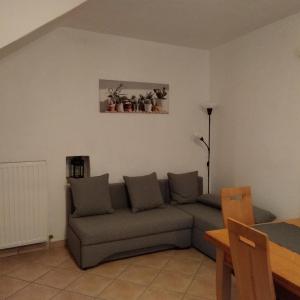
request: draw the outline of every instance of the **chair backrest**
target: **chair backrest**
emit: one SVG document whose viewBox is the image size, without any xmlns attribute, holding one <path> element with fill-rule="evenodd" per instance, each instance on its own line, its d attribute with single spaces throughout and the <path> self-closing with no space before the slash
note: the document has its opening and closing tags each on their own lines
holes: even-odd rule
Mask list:
<svg viewBox="0 0 300 300">
<path fill-rule="evenodd" d="M 247 225 L 253 225 L 255 222 L 253 211 L 251 192 L 251 187 L 240 187 L 238 188 L 223 188 L 221 191 L 221 199 L 222 211 L 224 226 L 227 227 L 227 220 L 229 217 L 241 222 Z"/>
<path fill-rule="evenodd" d="M 275 293 L 270 262 L 268 236 L 265 234 L 230 218 L 228 220 L 228 229 L 229 235 L 231 256 L 234 268 L 239 296 L 239 299 L 246 300 L 276 300 Z"/>
</svg>

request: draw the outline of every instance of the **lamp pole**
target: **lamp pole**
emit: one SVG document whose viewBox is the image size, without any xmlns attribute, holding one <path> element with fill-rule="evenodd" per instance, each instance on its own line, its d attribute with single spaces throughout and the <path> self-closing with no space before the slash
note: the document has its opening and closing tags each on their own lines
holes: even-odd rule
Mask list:
<svg viewBox="0 0 300 300">
<path fill-rule="evenodd" d="M 210 189 L 210 156 L 211 146 L 210 142 L 211 130 L 211 116 L 213 109 L 212 107 L 208 107 L 206 108 L 209 119 L 209 126 L 208 139 L 208 143 L 207 143 L 202 136 L 200 139 L 200 141 L 204 143 L 208 150 L 208 156 L 207 167 L 208 183 L 207 190 L 209 195 Z"/>
</svg>

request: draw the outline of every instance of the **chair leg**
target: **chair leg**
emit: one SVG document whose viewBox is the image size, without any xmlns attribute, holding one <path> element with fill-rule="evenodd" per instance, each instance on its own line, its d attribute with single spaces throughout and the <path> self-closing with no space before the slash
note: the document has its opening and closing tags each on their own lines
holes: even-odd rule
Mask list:
<svg viewBox="0 0 300 300">
<path fill-rule="evenodd" d="M 217 300 L 230 300 L 231 298 L 231 268 L 228 267 L 225 263 L 225 256 L 224 251 L 218 248 L 217 251 L 217 267 L 216 280 L 217 296 Z"/>
</svg>

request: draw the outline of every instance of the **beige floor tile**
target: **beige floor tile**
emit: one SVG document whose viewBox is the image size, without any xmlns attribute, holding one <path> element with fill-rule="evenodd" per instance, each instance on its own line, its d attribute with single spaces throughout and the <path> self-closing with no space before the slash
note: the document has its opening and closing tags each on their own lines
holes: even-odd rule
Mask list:
<svg viewBox="0 0 300 300">
<path fill-rule="evenodd" d="M 176 292 L 182 292 L 182 293 L 186 291 L 192 280 L 193 276 L 181 273 L 177 273 L 166 271 L 162 271 L 155 279 L 152 284 L 151 287 L 157 288 L 164 289 Z"/>
<path fill-rule="evenodd" d="M 184 299 L 185 300 L 212 300 L 216 299 L 216 297 L 215 278 L 210 279 L 204 275 L 205 278 L 201 278 L 201 276 L 197 276 L 188 290 L 187 294 Z M 238 300 L 236 288 L 234 283 L 233 282 L 232 288 L 231 299 L 234 300 Z"/>
<path fill-rule="evenodd" d="M 148 288 L 139 299 L 140 300 L 178 300 L 182 299 L 183 295 L 182 293 L 178 293 L 167 291 L 162 289 Z"/>
<path fill-rule="evenodd" d="M 54 253 L 58 253 L 57 254 L 70 256 L 71 255 L 70 252 L 66 246 L 62 247 L 52 247 L 48 250 Z"/>
<path fill-rule="evenodd" d="M 206 256 L 196 249 L 194 248 L 189 248 L 187 249 L 175 249 L 173 253 L 175 254 L 172 254 L 176 257 L 180 257 L 185 258 L 194 259 L 198 260 L 202 262 L 206 257 Z"/>
<path fill-rule="evenodd" d="M 184 295 L 186 296 L 182 299 L 185 300 L 209 300 L 211 299 L 204 297 L 206 296 L 202 296 L 196 297 L 198 296 Z"/>
<path fill-rule="evenodd" d="M 210 258 L 208 257 L 204 257 L 203 262 L 203 264 L 202 265 L 209 268 L 214 269 L 216 269 L 216 262 Z"/>
<path fill-rule="evenodd" d="M 41 255 L 45 253 L 45 251 L 37 251 L 35 252 L 27 253 L 19 255 L 9 256 L 11 257 L 5 257 L 0 259 L 0 275 L 7 274 L 8 274 L 16 270 L 22 266 L 26 264 L 31 264 L 35 262 Z"/>
<path fill-rule="evenodd" d="M 33 283 L 29 285 L 28 285 L 23 289 L 19 291 L 7 299 L 8 300 L 46 300 L 50 299 L 54 296 L 59 292 L 59 290 L 52 288 Z"/>
<path fill-rule="evenodd" d="M 205 258 L 202 263 L 197 273 L 197 276 L 203 276 L 203 275 L 210 278 L 210 279 L 215 280 L 216 274 L 216 263 L 212 260 L 208 258 Z"/>
<path fill-rule="evenodd" d="M 159 269 L 150 267 L 146 267 L 137 265 L 134 265 L 130 266 L 123 272 L 119 278 L 121 279 L 130 281 L 139 284 L 143 285 L 147 285 L 151 283 L 153 279 L 158 275 Z"/>
<path fill-rule="evenodd" d="M 201 261 L 194 259 L 178 257 L 174 257 L 173 259 L 172 257 L 163 269 L 169 271 L 176 272 L 180 272 L 185 274 L 189 274 L 191 275 L 196 273 L 196 272 L 199 268 L 201 264 Z"/>
<path fill-rule="evenodd" d="M 86 272 L 86 271 L 80 269 L 73 258 L 71 257 L 67 257 L 61 264 L 56 267 L 61 268 L 77 271 L 75 270 L 79 271 Z"/>
<path fill-rule="evenodd" d="M 187 292 L 188 295 L 206 298 L 210 300 L 215 300 L 216 298 L 216 288 L 215 279 L 208 276 L 202 275 L 204 276 L 198 276 L 194 279 Z"/>
<path fill-rule="evenodd" d="M 180 299 L 191 300 L 215 300 L 215 280 L 216 266 L 214 262 L 195 249 L 175 250 L 169 250 L 106 263 L 86 271 L 80 269 L 65 247 L 58 247 L 53 249 L 27 253 L 10 257 L 0 258 L 0 300 L 8 297 L 12 300 L 26 299 L 35 300 L 51 299 L 62 300 L 90 300 L 94 297 L 103 300 L 132 300 L 136 299 L 143 300 L 176 300 Z M 30 285 L 29 281 L 36 281 Z"/>
<path fill-rule="evenodd" d="M 71 284 L 67 289 L 67 290 L 79 293 L 90 296 L 95 297 L 100 294 L 101 291 L 111 283 L 111 280 L 107 278 L 101 277 L 103 276 L 98 276 L 90 274 L 84 274 L 84 275 Z"/>
<path fill-rule="evenodd" d="M 115 278 L 121 274 L 126 268 L 129 265 L 123 260 L 116 260 L 118 261 L 109 262 L 102 264 L 96 267 L 92 268 L 87 271 L 88 273 L 92 273 L 98 275 L 99 275 L 110 278 Z"/>
<path fill-rule="evenodd" d="M 44 250 L 40 250 L 42 251 L 38 251 L 30 252 L 18 255 L 18 259 L 22 262 L 27 263 L 34 263 L 42 256 L 48 251 Z"/>
<path fill-rule="evenodd" d="M 170 256 L 166 255 L 163 254 L 163 252 L 159 252 L 157 253 L 149 254 L 135 257 L 132 259 L 132 263 L 138 265 L 146 266 L 151 267 L 158 268 L 160 269 L 165 266 L 168 261 L 170 258 Z"/>
<path fill-rule="evenodd" d="M 36 280 L 36 284 L 37 283 L 44 285 L 61 289 L 64 289 L 74 281 L 79 278 L 83 274 L 79 271 L 75 271 L 66 269 L 61 269 L 58 268 L 51 270 L 41 277 Z"/>
<path fill-rule="evenodd" d="M 16 257 L 18 256 L 10 256 L 12 257 L 1 258 L 0 261 L 0 275 L 2 275 L 10 273 L 16 270 L 21 267 L 24 263 L 23 261 L 23 263 Z"/>
<path fill-rule="evenodd" d="M 216 299 L 216 264 L 214 261 L 207 257 L 205 257 L 196 275 L 195 279 L 188 290 L 187 294 L 193 296 L 201 297 L 204 299 Z"/>
<path fill-rule="evenodd" d="M 94 298 L 84 295 L 83 295 L 76 293 L 66 291 L 62 291 L 54 297 L 53 300 L 93 300 Z"/>
<path fill-rule="evenodd" d="M 137 284 L 122 280 L 115 280 L 112 284 L 107 287 L 99 296 L 99 298 L 103 299 L 112 300 L 133 300 L 138 299 L 138 297 L 142 294 L 145 289 L 145 287 Z"/>
<path fill-rule="evenodd" d="M 4 299 L 9 296 L 28 285 L 28 282 L 17 279 L 12 278 L 5 276 L 0 276 L 0 299 Z"/>
<path fill-rule="evenodd" d="M 49 266 L 58 266 L 68 259 L 70 256 L 66 249 L 62 247 L 60 248 L 53 248 L 46 252 L 37 259 L 36 262 L 42 264 Z"/>
<path fill-rule="evenodd" d="M 52 268 L 39 264 L 32 263 L 32 264 L 26 263 L 28 264 L 25 264 L 21 267 L 14 271 L 8 274 L 9 276 L 27 281 L 33 281 L 35 280 L 49 271 Z"/>
</svg>

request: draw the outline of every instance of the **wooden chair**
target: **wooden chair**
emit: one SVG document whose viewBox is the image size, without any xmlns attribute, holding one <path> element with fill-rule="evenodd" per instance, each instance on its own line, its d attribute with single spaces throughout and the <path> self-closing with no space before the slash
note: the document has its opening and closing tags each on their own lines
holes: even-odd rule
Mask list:
<svg viewBox="0 0 300 300">
<path fill-rule="evenodd" d="M 229 235 L 231 256 L 236 278 L 239 297 L 240 300 L 274 300 L 276 299 L 270 263 L 268 236 L 267 235 L 230 218 L 228 220 L 228 229 Z"/>
<path fill-rule="evenodd" d="M 223 217 L 224 225 L 227 229 L 227 220 L 229 217 L 241 222 L 247 225 L 253 225 L 255 222 L 253 211 L 251 192 L 251 187 L 240 187 L 238 188 L 223 188 L 221 191 L 221 197 L 222 213 Z"/>
</svg>

